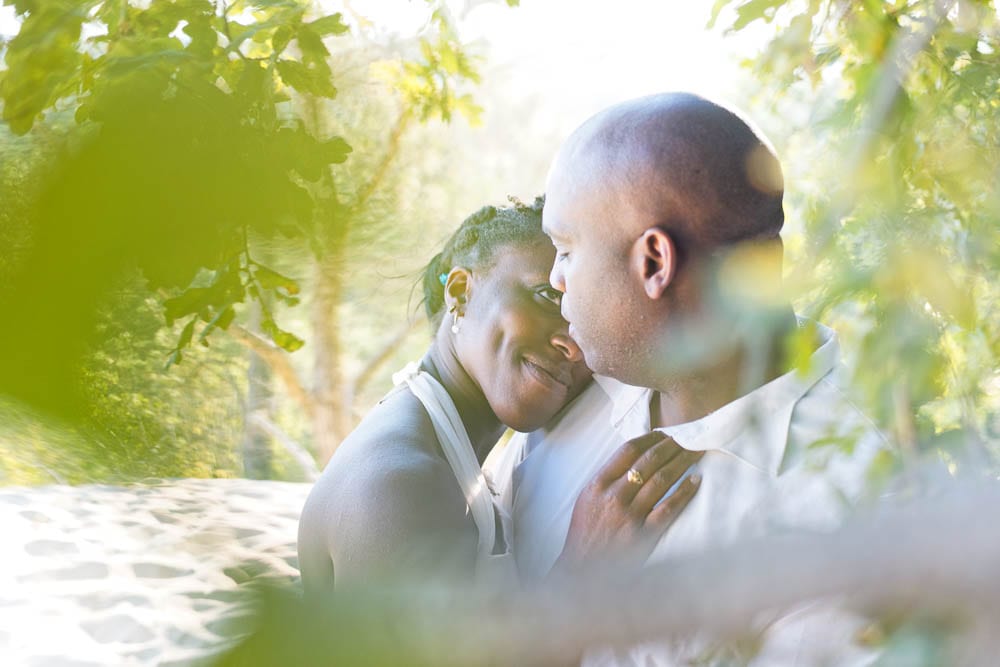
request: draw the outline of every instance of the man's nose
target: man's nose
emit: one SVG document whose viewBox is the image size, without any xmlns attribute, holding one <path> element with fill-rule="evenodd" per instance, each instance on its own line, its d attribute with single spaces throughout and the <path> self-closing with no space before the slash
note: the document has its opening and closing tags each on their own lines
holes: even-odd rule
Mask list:
<svg viewBox="0 0 1000 667">
<path fill-rule="evenodd" d="M 560 265 L 561 263 L 557 260 L 554 264 L 549 276 L 549 282 L 553 288 L 565 293 L 565 279 Z"/>
<path fill-rule="evenodd" d="M 552 334 L 550 342 L 557 350 L 559 350 L 568 361 L 573 362 L 583 361 L 584 356 L 582 351 L 575 341 L 571 338 L 565 330 Z"/>
</svg>

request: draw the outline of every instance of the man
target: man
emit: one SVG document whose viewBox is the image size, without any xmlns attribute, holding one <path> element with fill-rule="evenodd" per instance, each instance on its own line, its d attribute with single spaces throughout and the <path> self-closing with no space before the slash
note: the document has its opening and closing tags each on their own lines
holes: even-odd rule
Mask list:
<svg viewBox="0 0 1000 667">
<path fill-rule="evenodd" d="M 689 553 L 784 528 L 825 529 L 836 525 L 863 494 L 869 462 L 886 444 L 868 420 L 849 402 L 836 384 L 838 342 L 830 329 L 796 317 L 780 293 L 783 176 L 772 149 L 734 112 L 692 94 L 669 93 L 630 101 L 602 112 L 582 125 L 561 148 L 548 177 L 543 226 L 558 251 L 549 281 L 563 293 L 562 312 L 596 376 L 596 383 L 568 407 L 555 425 L 513 441 L 506 461 L 513 483 L 504 491 L 513 512 L 513 541 L 521 576 L 530 583 L 545 575 L 558 554 L 570 522 L 573 502 L 594 470 L 623 441 L 655 428 L 670 436 L 683 448 L 707 452 L 699 465 L 702 489 L 654 550 L 653 559 Z M 866 664 L 872 655 L 853 641 L 862 626 L 859 620 L 821 605 L 781 617 L 762 617 L 760 631 L 739 647 L 716 647 L 698 636 L 671 643 L 591 652 L 584 661 L 588 665 L 671 665 L 753 660 L 753 664 Z M 635 470 L 629 481 L 646 484 L 649 471 Z"/>
</svg>

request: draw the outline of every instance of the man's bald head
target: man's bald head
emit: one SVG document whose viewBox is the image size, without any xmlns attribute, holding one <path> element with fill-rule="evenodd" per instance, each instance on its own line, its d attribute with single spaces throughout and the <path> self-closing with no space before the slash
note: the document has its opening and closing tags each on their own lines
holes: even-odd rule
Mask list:
<svg viewBox="0 0 1000 667">
<path fill-rule="evenodd" d="M 731 111 L 693 94 L 671 93 L 637 99 L 611 108 L 586 121 L 564 144 L 549 174 L 542 225 L 557 247 L 557 259 L 550 276 L 551 284 L 564 292 L 562 312 L 594 371 L 634 384 L 652 386 L 651 379 L 665 376 L 664 349 L 680 359 L 692 356 L 679 351 L 683 339 L 703 341 L 706 320 L 714 318 L 710 329 L 721 333 L 734 329 L 731 321 L 710 304 L 724 256 L 734 249 L 753 246 L 764 250 L 757 266 L 772 284 L 781 279 L 780 231 L 783 224 L 781 169 L 771 149 L 744 120 Z"/>
<path fill-rule="evenodd" d="M 557 178 L 560 167 L 570 166 L 575 178 L 616 191 L 616 198 L 638 209 L 629 232 L 640 232 L 643 225 L 659 225 L 671 234 L 683 250 L 708 250 L 746 240 L 776 239 L 783 225 L 781 168 L 771 148 L 745 121 L 730 110 L 695 95 L 684 93 L 668 93 L 633 100 L 613 107 L 591 118 L 572 135 L 561 150 L 552 174 Z"/>
</svg>

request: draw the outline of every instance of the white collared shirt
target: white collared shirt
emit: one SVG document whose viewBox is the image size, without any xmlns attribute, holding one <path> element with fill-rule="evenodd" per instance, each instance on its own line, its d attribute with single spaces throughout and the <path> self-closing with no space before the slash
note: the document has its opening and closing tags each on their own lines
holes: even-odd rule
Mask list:
<svg viewBox="0 0 1000 667">
<path fill-rule="evenodd" d="M 696 421 L 659 429 L 687 449 L 707 452 L 698 465 L 703 478 L 700 491 L 655 548 L 651 560 L 718 547 L 740 539 L 787 529 L 829 529 L 839 524 L 864 493 L 866 476 L 871 460 L 888 445 L 872 423 L 853 405 L 839 386 L 839 348 L 834 331 L 816 324 L 822 342 L 810 359 L 808 372 L 789 372 Z M 609 378 L 600 377 L 568 407 L 549 428 L 514 437 L 492 471 L 513 518 L 513 545 L 522 582 L 529 584 L 544 578 L 562 550 L 576 497 L 613 452 L 627 440 L 649 431 L 652 390 L 630 386 Z M 777 620 L 767 635 L 755 665 L 812 665 L 823 655 L 822 646 L 833 643 L 833 664 L 865 663 L 869 652 L 845 648 L 858 624 L 828 617 L 822 623 L 789 621 L 793 615 Z M 583 663 L 587 665 L 682 665 L 705 657 L 709 645 L 695 637 L 688 641 L 592 652 Z"/>
</svg>

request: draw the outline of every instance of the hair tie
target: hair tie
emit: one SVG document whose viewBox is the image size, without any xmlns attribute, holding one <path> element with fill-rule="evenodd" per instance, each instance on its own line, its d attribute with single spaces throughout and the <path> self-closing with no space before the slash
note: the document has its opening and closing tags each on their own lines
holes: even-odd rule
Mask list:
<svg viewBox="0 0 1000 667">
<path fill-rule="evenodd" d="M 439 276 L 439 280 L 442 285 L 446 285 L 447 278 L 447 274 L 442 272 Z"/>
</svg>

